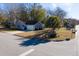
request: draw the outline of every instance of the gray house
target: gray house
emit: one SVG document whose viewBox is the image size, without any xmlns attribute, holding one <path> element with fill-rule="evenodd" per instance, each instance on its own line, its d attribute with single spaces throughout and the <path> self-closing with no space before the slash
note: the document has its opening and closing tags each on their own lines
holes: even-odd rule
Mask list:
<svg viewBox="0 0 79 59">
<path fill-rule="evenodd" d="M 38 30 L 42 30 L 44 28 L 44 24 L 40 22 L 30 22 L 24 23 L 23 21 L 19 20 L 16 20 L 8 22 L 11 24 L 14 24 L 17 29 L 28 31 Z"/>
<path fill-rule="evenodd" d="M 27 30 L 42 30 L 44 28 L 44 24 L 40 23 L 42 22 L 38 22 L 34 24 L 26 24 L 27 26 Z"/>
</svg>

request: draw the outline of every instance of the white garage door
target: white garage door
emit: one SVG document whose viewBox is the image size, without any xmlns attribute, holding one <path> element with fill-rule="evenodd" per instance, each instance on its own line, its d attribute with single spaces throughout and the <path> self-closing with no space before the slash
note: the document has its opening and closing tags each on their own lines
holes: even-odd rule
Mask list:
<svg viewBox="0 0 79 59">
<path fill-rule="evenodd" d="M 35 30 L 35 26 L 33 25 L 27 25 L 27 30 Z"/>
</svg>

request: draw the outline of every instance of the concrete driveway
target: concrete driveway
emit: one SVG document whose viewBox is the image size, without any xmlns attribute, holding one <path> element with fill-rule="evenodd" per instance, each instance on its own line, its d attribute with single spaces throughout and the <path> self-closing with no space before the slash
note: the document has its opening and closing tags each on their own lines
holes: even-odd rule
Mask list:
<svg viewBox="0 0 79 59">
<path fill-rule="evenodd" d="M 78 45 L 77 44 L 77 40 L 75 39 L 70 40 L 72 41 L 66 41 L 56 42 L 52 42 L 40 43 L 39 41 L 39 43 L 35 45 L 35 44 L 37 41 L 38 40 L 35 41 L 31 40 L 30 42 L 30 39 L 25 39 L 21 37 L 16 36 L 12 34 L 1 32 L 0 33 L 0 56 L 77 56 L 78 55 L 78 51 L 77 47 Z M 29 44 L 27 47 L 27 42 Z"/>
</svg>

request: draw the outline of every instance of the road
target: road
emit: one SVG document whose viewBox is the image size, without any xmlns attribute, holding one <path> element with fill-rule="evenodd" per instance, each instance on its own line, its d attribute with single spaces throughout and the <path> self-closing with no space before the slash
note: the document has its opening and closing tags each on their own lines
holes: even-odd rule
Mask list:
<svg viewBox="0 0 79 59">
<path fill-rule="evenodd" d="M 28 51 L 28 50 L 32 48 L 30 47 L 26 48 L 28 47 L 21 47 L 19 44 L 21 43 L 21 39 L 23 38 L 19 37 L 6 33 L 1 33 L 0 31 L 0 56 L 16 56 L 24 52 L 24 51 Z"/>
<path fill-rule="evenodd" d="M 77 56 L 78 54 L 78 48 L 77 50 L 78 46 L 77 42 L 78 40 L 77 39 L 73 39 L 69 41 L 55 42 L 51 42 L 53 41 L 45 43 L 39 43 L 35 45 L 31 43 L 33 42 L 35 41 L 28 42 L 30 41 L 29 40 L 31 39 L 25 39 L 21 37 L 19 37 L 9 33 L 0 32 L 0 56 Z M 27 47 L 27 45 L 24 45 L 21 43 L 26 42 L 25 44 L 29 42 L 29 44 L 30 43 Z"/>
<path fill-rule="evenodd" d="M 79 25 L 77 25 L 75 29 L 76 29 L 76 33 L 75 38 L 77 41 L 77 54 L 79 57 Z"/>
</svg>

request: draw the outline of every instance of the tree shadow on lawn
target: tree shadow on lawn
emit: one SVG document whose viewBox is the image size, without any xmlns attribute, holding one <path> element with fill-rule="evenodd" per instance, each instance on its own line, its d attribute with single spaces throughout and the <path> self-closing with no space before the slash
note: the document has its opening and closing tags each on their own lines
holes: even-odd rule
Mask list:
<svg viewBox="0 0 79 59">
<path fill-rule="evenodd" d="M 23 46 L 29 46 L 33 45 L 34 46 L 42 43 L 46 43 L 51 42 L 49 40 L 45 40 L 41 38 L 34 38 L 36 37 L 32 38 L 28 40 L 23 41 L 20 45 Z"/>
</svg>

